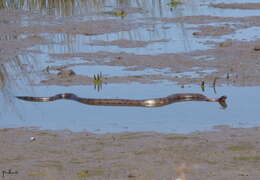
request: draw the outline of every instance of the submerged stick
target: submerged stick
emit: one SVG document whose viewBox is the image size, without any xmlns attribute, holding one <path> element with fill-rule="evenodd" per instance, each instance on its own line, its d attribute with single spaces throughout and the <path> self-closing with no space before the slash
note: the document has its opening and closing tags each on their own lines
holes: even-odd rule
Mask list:
<svg viewBox="0 0 260 180">
<path fill-rule="evenodd" d="M 213 88 L 215 95 L 217 93 L 216 90 L 216 82 L 218 78 L 216 77 L 215 76 L 213 83 Z"/>
</svg>

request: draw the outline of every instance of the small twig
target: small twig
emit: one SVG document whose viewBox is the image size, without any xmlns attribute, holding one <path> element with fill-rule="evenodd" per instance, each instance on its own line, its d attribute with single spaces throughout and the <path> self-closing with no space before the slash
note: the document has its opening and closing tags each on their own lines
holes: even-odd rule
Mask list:
<svg viewBox="0 0 260 180">
<path fill-rule="evenodd" d="M 219 78 L 215 77 L 213 83 L 213 88 L 215 95 L 217 93 L 216 90 L 216 80 Z"/>
<path fill-rule="evenodd" d="M 201 83 L 201 88 L 204 93 L 205 90 L 205 82 L 203 80 Z"/>
</svg>

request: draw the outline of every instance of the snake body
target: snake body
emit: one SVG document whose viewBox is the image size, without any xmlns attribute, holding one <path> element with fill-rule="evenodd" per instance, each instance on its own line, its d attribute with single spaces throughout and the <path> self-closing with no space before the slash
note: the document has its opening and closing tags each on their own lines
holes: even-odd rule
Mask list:
<svg viewBox="0 0 260 180">
<path fill-rule="evenodd" d="M 160 98 L 144 99 L 137 100 L 131 99 L 109 99 L 87 98 L 82 98 L 77 96 L 77 95 L 70 93 L 65 93 L 63 94 L 58 94 L 54 96 L 48 97 L 41 97 L 21 96 L 17 96 L 17 98 L 22 100 L 36 102 L 45 102 L 54 101 L 58 100 L 63 99 L 73 100 L 81 103 L 90 105 L 109 106 L 131 106 L 152 107 L 158 107 L 174 103 L 186 101 L 200 101 L 215 102 L 219 102 L 219 104 L 224 108 L 228 107 L 225 101 L 227 97 L 226 96 L 222 96 L 219 98 L 209 98 L 202 94 L 192 93 L 174 94 L 164 97 Z"/>
</svg>

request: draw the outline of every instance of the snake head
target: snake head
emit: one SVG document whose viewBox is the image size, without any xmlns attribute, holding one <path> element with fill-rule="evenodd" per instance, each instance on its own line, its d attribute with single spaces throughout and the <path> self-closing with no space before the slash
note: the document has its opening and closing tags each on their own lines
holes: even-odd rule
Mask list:
<svg viewBox="0 0 260 180">
<path fill-rule="evenodd" d="M 227 107 L 227 103 L 226 102 L 227 96 L 220 96 L 222 97 L 218 98 L 218 101 L 220 105 L 221 105 L 223 109 L 226 109 Z"/>
</svg>

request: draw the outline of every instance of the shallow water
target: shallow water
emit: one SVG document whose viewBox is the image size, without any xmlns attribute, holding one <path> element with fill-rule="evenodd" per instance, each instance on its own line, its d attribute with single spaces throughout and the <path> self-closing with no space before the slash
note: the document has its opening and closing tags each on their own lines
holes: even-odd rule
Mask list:
<svg viewBox="0 0 260 180">
<path fill-rule="evenodd" d="M 102 76 L 103 75 L 105 77 L 118 76 L 116 77 L 124 76 L 145 75 L 158 74 L 162 74 L 168 71 L 164 70 L 146 69 L 142 71 L 131 71 L 125 70 L 126 68 L 122 66 L 118 66 L 94 65 L 87 65 L 89 66 L 79 65 L 81 66 L 76 66 L 69 68 L 71 69 L 79 75 L 83 75 L 90 76 L 95 75 L 101 72 L 103 72 Z"/>
<path fill-rule="evenodd" d="M 44 129 L 69 129 L 75 131 L 86 130 L 99 133 L 110 132 L 135 131 L 184 132 L 190 132 L 198 130 L 208 130 L 213 126 L 226 124 L 235 127 L 260 126 L 258 104 L 260 98 L 259 87 L 234 87 L 226 85 L 222 87 L 217 87 L 217 95 L 211 87 L 206 87 L 205 94 L 210 97 L 228 95 L 228 108 L 224 110 L 216 103 L 194 102 L 179 103 L 157 108 L 125 107 L 111 107 L 91 106 L 64 100 L 47 103 L 38 103 L 26 102 L 15 99 L 15 95 L 51 96 L 57 93 L 71 92 L 83 97 L 100 98 L 128 98 L 139 99 L 161 97 L 176 93 L 183 93 L 187 92 L 202 93 L 201 87 L 193 85 L 182 88 L 174 83 L 165 81 L 154 84 L 141 84 L 137 83 L 123 84 L 105 84 L 99 92 L 91 86 L 73 86 L 69 87 L 55 86 L 33 86 L 45 77 L 35 72 L 45 69 L 49 65 L 64 65 L 76 63 L 86 63 L 86 61 L 79 58 L 73 58 L 65 61 L 53 60 L 49 54 L 76 53 L 94 53 L 99 51 L 116 52 L 123 52 L 139 54 L 181 53 L 212 48 L 204 43 L 210 40 L 218 42 L 228 39 L 235 39 L 247 41 L 260 38 L 259 27 L 255 27 L 239 30 L 235 33 L 216 38 L 212 37 L 198 38 L 192 35 L 193 30 L 187 28 L 198 26 L 184 23 L 163 23 L 152 18 L 164 17 L 171 18 L 187 16 L 206 15 L 232 17 L 238 17 L 255 16 L 260 14 L 260 10 L 247 10 L 211 8 L 206 5 L 212 2 L 216 3 L 222 1 L 211 1 L 207 2 L 191 0 L 172 9 L 166 4 L 170 1 L 127 1 L 121 4 L 117 1 L 111 0 L 104 3 L 94 3 L 94 1 L 70 1 L 63 7 L 58 2 L 47 9 L 45 5 L 28 3 L 20 4 L 15 1 L 7 1 L 8 8 L 14 7 L 32 11 L 48 17 L 77 19 L 79 21 L 94 19 L 121 19 L 106 12 L 118 8 L 140 8 L 134 13 L 129 13 L 124 20 L 135 20 L 139 22 L 157 22 L 153 25 L 144 26 L 131 30 L 90 36 L 61 33 L 42 33 L 41 37 L 55 41 L 53 44 L 33 46 L 30 50 L 39 50 L 39 53 L 30 54 L 11 57 L 10 61 L 2 63 L 0 67 L 0 75 L 1 99 L 0 106 L 3 110 L 0 115 L 0 127 L 38 126 Z M 153 69 L 146 69 L 142 71 L 126 71 L 122 66 L 105 66 L 93 65 L 91 66 L 73 66 L 72 68 L 77 74 L 91 76 L 100 72 L 107 76 L 120 76 L 154 74 L 166 74 L 170 76 L 185 76 L 198 77 L 199 75 L 193 72 L 184 72 L 173 74 L 166 69 L 159 70 Z M 122 39 L 147 42 L 152 41 L 165 40 L 165 42 L 154 42 L 142 47 L 124 48 L 113 45 L 102 46 L 92 44 L 98 41 L 110 42 Z M 48 22 L 31 21 L 29 17 L 23 17 L 21 25 L 49 25 Z M 202 73 L 209 74 L 216 70 L 206 69 Z M 240 0 L 231 0 L 230 2 L 249 2 Z M 26 34 L 15 38 L 25 38 Z M 217 23 L 214 25 L 222 25 Z"/>
<path fill-rule="evenodd" d="M 132 30 L 88 36 L 84 35 L 77 35 L 62 33 L 56 33 L 52 34 L 44 33 L 41 35 L 45 38 L 53 40 L 56 44 L 37 47 L 45 53 L 67 53 L 96 52 L 105 50 L 109 52 L 123 52 L 139 54 L 179 53 L 199 50 L 203 50 L 212 48 L 205 43 L 209 40 L 215 40 L 212 37 L 200 38 L 195 37 L 191 34 L 195 31 L 188 28 L 198 26 L 179 22 L 177 23 L 167 23 L 146 18 L 174 18 L 188 16 L 197 16 L 202 15 L 209 16 L 236 17 L 257 16 L 260 14 L 260 10 L 225 9 L 209 7 L 208 4 L 222 2 L 224 1 L 204 1 L 186 0 L 182 5 L 172 8 L 168 6 L 169 0 L 157 1 L 141 1 L 121 2 L 114 0 L 109 0 L 104 3 L 88 1 L 84 3 L 81 1 L 68 1 L 67 6 L 61 6 L 58 2 L 55 4 L 50 3 L 52 7 L 51 9 L 46 8 L 45 5 L 37 4 L 29 8 L 30 3 L 16 4 L 15 7 L 36 12 L 40 10 L 41 14 L 46 14 L 51 17 L 60 18 L 64 17 L 72 19 L 76 21 L 81 21 L 95 19 L 122 19 L 118 17 L 104 12 L 110 11 L 117 12 L 119 8 L 129 10 L 133 9 L 137 9 L 123 18 L 126 20 L 131 20 L 136 22 L 151 23 L 154 25 L 141 26 Z M 134 41 L 144 41 L 146 42 L 160 40 L 165 40 L 168 42 L 160 42 L 150 43 L 144 47 L 123 48 L 113 45 L 99 46 L 91 44 L 97 41 L 109 42 L 123 39 Z M 236 38 L 243 39 L 243 37 L 248 36 L 256 38 L 260 38 L 258 31 L 253 31 L 250 28 L 241 30 L 243 33 L 237 32 Z M 41 21 L 34 21 L 28 18 L 23 18 L 22 23 L 27 25 L 34 24 L 41 24 Z M 232 35 L 225 35 L 218 39 L 222 41 L 232 38 Z M 257 2 L 254 0 L 246 1 L 236 0 L 227 3 L 236 2 Z M 223 23 L 214 23 L 217 25 Z M 45 25 L 49 24 L 44 21 Z M 248 40 L 253 38 L 246 38 Z M 12 7 L 15 5 L 9 5 Z"/>
<path fill-rule="evenodd" d="M 248 28 L 239 30 L 235 33 L 231 35 L 225 35 L 221 38 L 226 39 L 234 39 L 242 41 L 248 41 L 255 40 L 260 38 L 259 36 L 260 32 L 260 27 L 252 27 Z"/>
<path fill-rule="evenodd" d="M 155 108 L 130 107 L 91 106 L 67 100 L 63 100 L 45 103 L 39 103 L 29 102 L 13 99 L 13 104 L 2 113 L 0 127 L 10 127 L 33 126 L 41 127 L 43 129 L 69 129 L 75 131 L 85 130 L 100 133 L 130 131 L 153 131 L 169 133 L 170 132 L 192 132 L 198 130 L 208 130 L 217 125 L 229 125 L 233 127 L 251 127 L 260 125 L 258 106 L 260 96 L 255 96 L 258 94 L 260 87 L 230 87 L 226 86 L 217 88 L 217 94 L 214 93 L 213 88 L 207 86 L 204 94 L 210 97 L 219 97 L 222 95 L 228 95 L 228 109 L 222 109 L 218 103 L 196 102 L 183 102 Z M 200 86 L 191 86 L 182 88 L 169 82 L 161 82 L 161 83 L 145 85 L 136 83 L 126 84 L 116 84 L 104 85 L 102 92 L 95 91 L 92 86 L 84 86 L 62 87 L 57 86 L 45 87 L 36 87 L 31 91 L 30 95 L 37 96 L 51 96 L 57 93 L 72 92 L 77 94 L 82 97 L 103 98 L 127 98 L 138 99 L 160 97 L 166 96 L 175 93 L 182 93 L 187 92 L 202 93 Z M 16 95 L 26 95 L 29 93 L 21 92 L 16 92 Z"/>
</svg>

